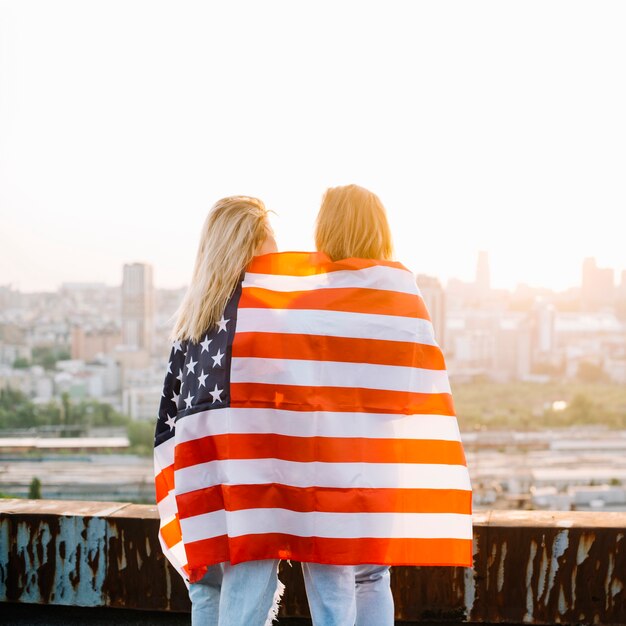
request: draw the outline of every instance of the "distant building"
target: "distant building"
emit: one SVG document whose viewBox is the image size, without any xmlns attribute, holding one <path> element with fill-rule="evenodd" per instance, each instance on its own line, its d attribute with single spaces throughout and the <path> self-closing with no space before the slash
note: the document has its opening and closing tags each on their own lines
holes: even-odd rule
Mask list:
<svg viewBox="0 0 626 626">
<path fill-rule="evenodd" d="M 490 289 L 490 272 L 488 255 L 488 251 L 479 251 L 478 255 L 476 271 L 475 285 L 480 294 L 486 294 Z"/>
<path fill-rule="evenodd" d="M 122 344 L 123 339 L 120 331 L 115 328 L 106 328 L 95 330 L 86 330 L 80 326 L 73 326 L 71 334 L 71 355 L 72 359 L 79 359 L 85 361 L 91 361 L 100 355 L 107 355 L 113 352 L 118 345 Z"/>
<path fill-rule="evenodd" d="M 583 306 L 588 309 L 593 309 L 612 304 L 615 297 L 614 270 L 610 268 L 601 268 L 597 267 L 595 258 L 589 257 L 584 260 L 582 271 L 582 292 L 581 294 Z"/>
<path fill-rule="evenodd" d="M 445 293 L 441 284 L 437 278 L 420 273 L 417 277 L 417 283 L 431 318 L 433 325 L 437 342 L 442 349 L 444 348 L 445 340 L 446 310 L 446 302 Z"/>
<path fill-rule="evenodd" d="M 622 270 L 621 275 L 620 282 L 617 291 L 617 299 L 622 302 L 626 301 L 626 270 Z"/>
<path fill-rule="evenodd" d="M 153 344 L 154 322 L 154 294 L 152 266 L 142 263 L 124 264 L 123 272 L 122 295 L 122 332 L 124 345 L 130 348 L 144 349 L 150 354 Z"/>
<path fill-rule="evenodd" d="M 532 315 L 533 344 L 535 355 L 539 356 L 552 353 L 556 346 L 555 337 L 555 321 L 556 315 L 554 306 L 542 299 L 535 300 Z"/>
<path fill-rule="evenodd" d="M 531 353 L 532 339 L 531 326 L 527 317 L 518 317 L 506 316 L 501 319 L 496 337 L 494 367 L 492 374 L 492 378 L 499 381 L 516 380 L 525 380 L 531 372 Z"/>
</svg>

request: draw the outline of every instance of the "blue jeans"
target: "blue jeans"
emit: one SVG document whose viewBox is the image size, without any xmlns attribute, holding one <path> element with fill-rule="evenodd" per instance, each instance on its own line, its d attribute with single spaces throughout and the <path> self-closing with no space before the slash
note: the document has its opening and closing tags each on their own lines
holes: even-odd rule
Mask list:
<svg viewBox="0 0 626 626">
<path fill-rule="evenodd" d="M 339 566 L 310 563 L 302 563 L 303 572 L 309 605 L 314 626 L 389 626 L 394 625 L 394 606 L 390 588 L 390 577 L 389 566 L 371 565 L 347 566 Z"/>
<path fill-rule="evenodd" d="M 192 626 L 269 626 L 276 614 L 283 587 L 277 577 L 278 560 L 247 561 L 231 567 L 228 562 L 210 567 L 202 580 L 189 586 L 189 594 L 192 604 Z M 314 626 L 394 626 L 394 608 L 390 588 L 389 567 L 376 565 L 338 566 L 309 563 L 301 563 L 311 615 Z"/>
<path fill-rule="evenodd" d="M 269 626 L 276 615 L 280 598 L 284 587 L 277 577 L 279 560 L 261 560 L 241 563 L 233 566 L 227 563 L 211 566 L 201 580 L 189 585 L 189 595 L 192 605 L 191 621 L 193 626 Z"/>
</svg>

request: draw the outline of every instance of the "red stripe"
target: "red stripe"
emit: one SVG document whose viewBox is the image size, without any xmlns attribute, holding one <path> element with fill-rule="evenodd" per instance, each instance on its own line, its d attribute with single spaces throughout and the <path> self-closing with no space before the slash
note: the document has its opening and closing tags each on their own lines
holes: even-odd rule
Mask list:
<svg viewBox="0 0 626 626">
<path fill-rule="evenodd" d="M 220 510 L 234 511 L 257 508 L 278 508 L 301 512 L 311 512 L 316 511 L 342 513 L 364 512 L 379 513 L 447 513 L 470 514 L 472 505 L 472 495 L 469 490 L 447 489 L 372 489 L 313 487 L 302 488 L 273 483 L 261 485 L 220 485 L 209 487 L 178 495 L 176 501 L 181 519 Z"/>
<path fill-rule="evenodd" d="M 236 333 L 232 349 L 232 355 L 237 358 L 246 357 L 288 359 L 364 363 L 401 366 L 438 370 L 445 370 L 444 357 L 439 347 L 423 344 L 382 340 L 311 335 L 252 332 Z"/>
<path fill-rule="evenodd" d="M 360 288 L 340 288 L 318 289 L 309 291 L 281 292 L 255 287 L 248 287 L 243 289 L 239 304 L 239 308 L 296 309 L 308 310 L 315 309 L 360 313 L 398 316 L 431 320 L 421 297 L 415 294 Z"/>
<path fill-rule="evenodd" d="M 167 496 L 170 491 L 174 489 L 174 464 L 162 469 L 155 477 L 156 502 L 158 503 Z"/>
<path fill-rule="evenodd" d="M 170 549 L 182 540 L 182 534 L 178 516 L 177 516 L 165 525 L 161 526 L 160 531 L 162 537 L 165 543 Z"/>
<path fill-rule="evenodd" d="M 300 437 L 269 433 L 257 434 L 238 434 L 232 433 L 204 437 L 179 443 L 175 447 L 175 465 L 177 470 L 198 464 L 216 460 L 237 459 L 263 459 L 270 458 L 305 463 L 312 462 L 337 463 L 401 463 L 466 465 L 463 448 L 460 441 L 416 439 L 403 439 L 351 437 Z"/>
<path fill-rule="evenodd" d="M 335 387 L 312 387 L 254 383 L 231 383 L 231 406 L 235 408 L 247 407 L 310 411 L 352 412 L 356 410 L 363 412 L 395 414 L 440 414 L 454 416 L 454 406 L 451 394 L 431 394 L 359 388 Z"/>
<path fill-rule="evenodd" d="M 298 276 L 306 276 L 327 273 L 335 271 L 363 269 L 376 266 L 384 266 L 396 268 L 408 271 L 403 265 L 397 262 L 368 259 L 351 258 L 332 262 L 326 254 L 319 252 L 294 252 L 290 253 L 278 253 L 265 255 L 253 258 L 246 271 L 252 273 Z"/>
<path fill-rule="evenodd" d="M 472 539 L 425 538 L 403 539 L 298 537 L 284 534 L 273 533 L 232 537 L 223 536 L 193 542 L 186 544 L 189 566 L 192 572 L 192 582 L 199 579 L 194 577 L 194 570 L 229 559 L 232 564 L 246 561 L 277 558 L 337 565 L 372 564 L 438 566 L 453 566 L 472 567 Z"/>
</svg>

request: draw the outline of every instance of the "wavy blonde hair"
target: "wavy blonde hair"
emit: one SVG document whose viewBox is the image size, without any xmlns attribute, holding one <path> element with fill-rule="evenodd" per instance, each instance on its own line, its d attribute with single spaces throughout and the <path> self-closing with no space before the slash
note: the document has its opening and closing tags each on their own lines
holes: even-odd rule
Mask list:
<svg viewBox="0 0 626 626">
<path fill-rule="evenodd" d="M 203 225 L 191 282 L 180 306 L 174 316 L 176 320 L 170 336 L 172 340 L 190 339 L 195 342 L 199 341 L 203 333 L 213 328 L 224 312 L 225 308 L 237 285 L 242 273 L 251 260 L 259 246 L 272 231 L 268 219 L 268 213 L 262 201 L 256 198 L 244 196 L 234 196 L 220 199 L 211 209 Z"/>
<path fill-rule="evenodd" d="M 386 260 L 391 260 L 393 253 L 393 243 L 385 209 L 379 198 L 373 192 L 356 185 L 348 185 L 326 189 L 316 222 L 315 239 L 317 250 L 325 253 L 334 261 L 351 257 Z"/>
</svg>

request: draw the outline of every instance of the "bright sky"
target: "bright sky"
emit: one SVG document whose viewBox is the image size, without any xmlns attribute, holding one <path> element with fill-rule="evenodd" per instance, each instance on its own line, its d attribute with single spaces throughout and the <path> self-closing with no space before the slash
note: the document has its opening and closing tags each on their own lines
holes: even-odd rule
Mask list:
<svg viewBox="0 0 626 626">
<path fill-rule="evenodd" d="M 210 206 L 221 196 L 241 193 L 261 197 L 277 214 L 274 224 L 280 249 L 311 249 L 314 219 L 325 187 L 355 182 L 377 192 L 388 210 L 399 260 L 415 272 L 472 280 L 479 248 L 489 250 L 494 286 L 512 288 L 519 282 L 558 288 L 579 284 L 583 257 L 596 256 L 600 265 L 626 269 L 626 2 L 526 1 L 479 2 L 317 1 L 212 2 L 112 0 L 0 1 L 0 285 L 10 283 L 23 290 L 54 289 L 63 281 L 99 281 L 120 284 L 123 262 L 144 261 L 154 264 L 156 286 L 181 286 L 189 280 L 201 225 Z"/>
</svg>

